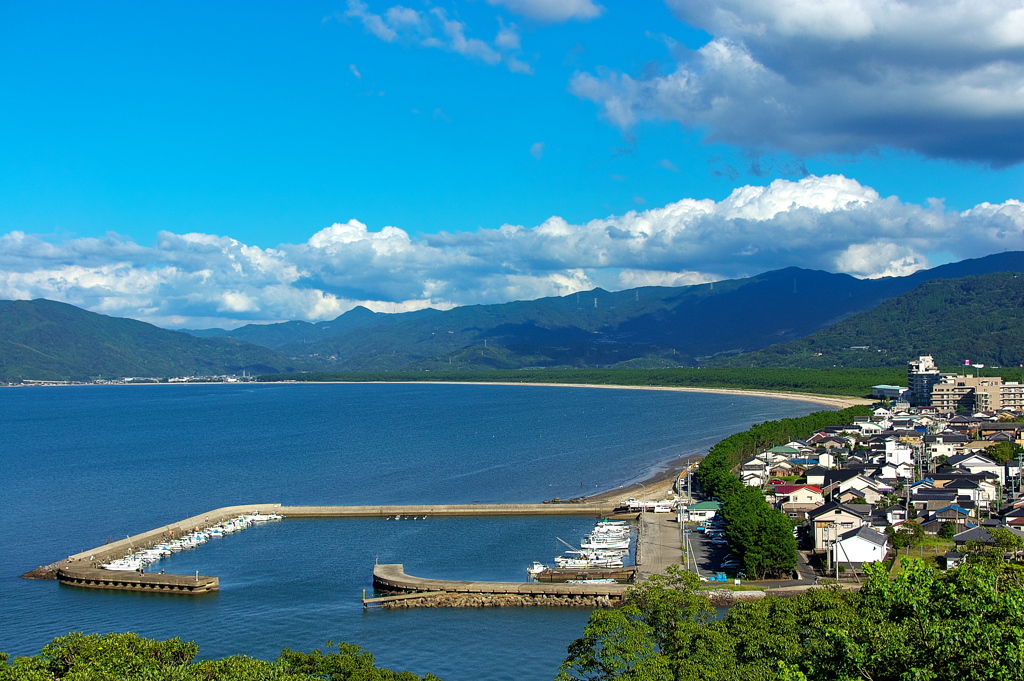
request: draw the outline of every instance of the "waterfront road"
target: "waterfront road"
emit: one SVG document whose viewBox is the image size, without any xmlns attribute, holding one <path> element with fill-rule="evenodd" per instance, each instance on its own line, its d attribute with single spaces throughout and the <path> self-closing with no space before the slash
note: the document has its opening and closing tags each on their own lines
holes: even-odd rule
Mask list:
<svg viewBox="0 0 1024 681">
<path fill-rule="evenodd" d="M 641 530 L 641 553 L 638 568 L 637 581 L 642 580 L 653 574 L 665 574 L 668 565 L 684 565 L 681 547 L 680 525 L 674 513 L 645 513 L 640 516 Z"/>
</svg>

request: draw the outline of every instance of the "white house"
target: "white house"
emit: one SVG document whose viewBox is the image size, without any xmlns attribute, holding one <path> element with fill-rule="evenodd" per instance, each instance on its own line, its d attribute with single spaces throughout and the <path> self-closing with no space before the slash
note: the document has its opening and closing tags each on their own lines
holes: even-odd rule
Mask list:
<svg viewBox="0 0 1024 681">
<path fill-rule="evenodd" d="M 683 512 L 685 522 L 705 522 L 714 518 L 720 510 L 721 506 L 720 502 L 714 501 L 704 501 L 687 506 Z"/>
<path fill-rule="evenodd" d="M 885 463 L 894 465 L 907 464 L 913 464 L 915 460 L 913 447 L 907 444 L 891 439 L 887 439 L 884 444 L 884 453 Z"/>
<path fill-rule="evenodd" d="M 835 565 L 847 564 L 848 565 L 859 566 L 865 563 L 874 562 L 883 560 L 887 552 L 887 537 L 867 526 L 863 526 L 840 535 L 838 540 L 832 546 L 832 560 Z"/>
<path fill-rule="evenodd" d="M 985 456 L 975 453 L 960 454 L 962 455 L 953 456 L 948 459 L 948 464 L 952 466 L 956 466 L 967 469 L 972 473 L 977 473 L 988 472 L 996 474 L 998 477 L 1000 485 L 1005 484 L 1005 469 L 1003 465 L 997 463 Z"/>
</svg>

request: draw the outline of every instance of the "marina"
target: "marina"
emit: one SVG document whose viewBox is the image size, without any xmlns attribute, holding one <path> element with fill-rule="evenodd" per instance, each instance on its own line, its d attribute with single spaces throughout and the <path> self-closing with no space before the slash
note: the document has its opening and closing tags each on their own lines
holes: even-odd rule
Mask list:
<svg viewBox="0 0 1024 681">
<path fill-rule="evenodd" d="M 236 532 L 260 523 L 292 518 L 356 518 L 379 517 L 385 520 L 412 519 L 423 520 L 431 516 L 591 515 L 602 518 L 591 536 L 604 535 L 608 540 L 625 535 L 628 547 L 629 525 L 623 521 L 610 521 L 606 517 L 617 512 L 613 504 L 530 504 L 382 506 L 287 506 L 272 504 L 224 507 L 118 541 L 71 555 L 65 560 L 35 569 L 21 576 L 28 579 L 56 579 L 63 584 L 78 587 L 174 594 L 203 594 L 219 589 L 219 578 L 144 572 L 147 567 L 176 552 L 197 547 L 213 538 Z M 551 588 L 520 590 L 515 582 L 471 582 L 476 586 L 467 591 L 465 582 L 449 582 L 408 577 L 400 569 L 382 570 L 381 574 L 401 577 L 377 579 L 379 565 L 374 567 L 374 588 L 407 592 L 478 593 L 569 596 L 582 594 L 597 597 L 609 597 L 618 591 L 578 589 L 566 592 Z M 539 578 L 539 573 L 531 571 L 529 575 L 545 582 L 606 584 L 607 575 L 596 576 L 586 571 L 590 568 L 622 568 L 621 557 L 612 558 L 593 549 L 575 559 L 555 558 L 559 568 L 575 568 L 572 579 Z"/>
</svg>

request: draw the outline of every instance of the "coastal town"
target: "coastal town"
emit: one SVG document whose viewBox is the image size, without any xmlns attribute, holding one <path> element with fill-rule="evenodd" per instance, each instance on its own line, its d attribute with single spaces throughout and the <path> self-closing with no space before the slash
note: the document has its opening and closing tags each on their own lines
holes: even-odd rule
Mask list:
<svg viewBox="0 0 1024 681">
<path fill-rule="evenodd" d="M 1017 549 L 1024 541 L 1024 499 L 1021 470 L 1024 435 L 1023 384 L 969 374 L 940 372 L 929 355 L 908 364 L 907 387 L 883 385 L 873 387 L 879 401 L 869 416 L 859 417 L 850 423 L 825 427 L 804 438 L 773 446 L 741 461 L 735 472 L 745 486 L 764 490 L 766 500 L 792 520 L 801 551 L 797 577 L 858 579 L 866 564 L 881 561 L 904 548 L 944 569 L 962 563 L 966 550 L 997 546 Z M 729 528 L 722 516 L 722 503 L 716 499 L 693 500 L 678 507 L 679 520 L 695 524 L 700 539 L 691 551 L 706 547 L 703 564 L 688 558 L 693 570 L 738 574 L 743 565 L 737 556 L 729 554 Z"/>
</svg>

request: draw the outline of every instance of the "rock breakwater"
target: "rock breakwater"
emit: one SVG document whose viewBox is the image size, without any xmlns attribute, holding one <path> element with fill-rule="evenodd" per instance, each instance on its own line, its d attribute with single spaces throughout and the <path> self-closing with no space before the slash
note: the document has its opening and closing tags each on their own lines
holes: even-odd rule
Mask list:
<svg viewBox="0 0 1024 681">
<path fill-rule="evenodd" d="M 379 605 L 383 608 L 390 609 L 421 608 L 474 608 L 497 607 L 529 607 L 533 606 L 556 607 L 607 608 L 615 607 L 619 603 L 606 596 L 535 594 L 477 594 L 447 593 L 416 598 L 386 602 Z"/>
</svg>

